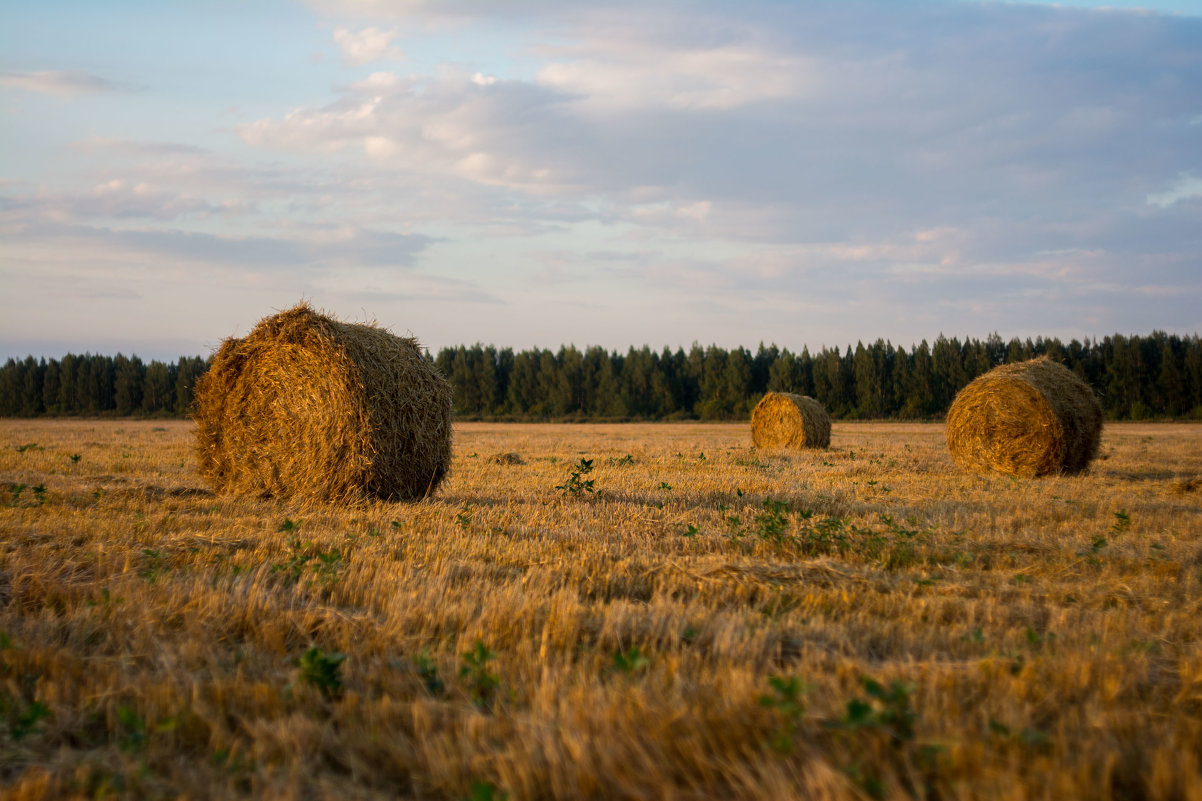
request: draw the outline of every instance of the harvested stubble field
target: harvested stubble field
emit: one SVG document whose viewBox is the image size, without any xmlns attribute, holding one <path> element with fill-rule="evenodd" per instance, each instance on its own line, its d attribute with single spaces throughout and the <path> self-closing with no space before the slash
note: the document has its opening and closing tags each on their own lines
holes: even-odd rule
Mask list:
<svg viewBox="0 0 1202 801">
<path fill-rule="evenodd" d="M 324 507 L 212 496 L 196 474 L 190 423 L 2 420 L 0 437 L 0 794 L 23 799 L 78 797 L 535 799 L 796 798 L 1202 799 L 1202 425 L 1109 425 L 1097 460 L 1085 475 L 1028 480 L 966 474 L 952 467 L 941 425 L 835 424 L 831 450 L 774 456 L 751 450 L 747 425 L 458 425 L 452 475 L 437 496 L 419 503 Z"/>
</svg>

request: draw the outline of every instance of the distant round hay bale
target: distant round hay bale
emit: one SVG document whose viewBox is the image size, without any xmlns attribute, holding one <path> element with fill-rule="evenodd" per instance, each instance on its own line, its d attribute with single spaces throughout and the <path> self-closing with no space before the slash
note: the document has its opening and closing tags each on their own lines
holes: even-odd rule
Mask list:
<svg viewBox="0 0 1202 801">
<path fill-rule="evenodd" d="M 961 390 L 953 401 L 947 417 L 947 443 L 954 461 L 963 468 L 975 471 L 994 471 L 1022 477 L 1033 477 L 1056 473 L 1075 473 L 1085 469 L 1096 455 L 1100 442 L 1103 417 L 1102 409 L 1090 387 L 1067 368 L 1043 356 L 1033 360 L 1000 366 L 974 380 Z"/>
<path fill-rule="evenodd" d="M 341 502 L 373 497 L 396 500 L 417 500 L 432 492 L 448 474 L 451 458 L 452 389 L 412 338 L 399 337 L 375 325 L 338 322 L 303 304 L 260 321 L 247 337 L 226 339 L 212 358 L 211 367 L 196 384 L 194 410 L 200 472 L 218 492 Z"/>
<path fill-rule="evenodd" d="M 763 397 L 753 410 L 751 417 L 751 428 L 753 443 L 759 449 L 779 449 L 826 448 L 830 445 L 831 420 L 823 406 L 811 397 L 790 393 L 770 392 Z"/>
</svg>

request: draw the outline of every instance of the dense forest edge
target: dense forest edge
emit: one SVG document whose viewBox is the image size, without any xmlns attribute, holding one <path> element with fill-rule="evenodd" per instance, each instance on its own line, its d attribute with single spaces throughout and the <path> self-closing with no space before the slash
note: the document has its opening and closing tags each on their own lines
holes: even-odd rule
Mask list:
<svg viewBox="0 0 1202 801">
<path fill-rule="evenodd" d="M 646 346 L 621 353 L 599 347 L 515 350 L 478 344 L 444 349 L 429 355 L 454 387 L 456 416 L 469 420 L 657 421 L 666 420 L 743 420 L 766 391 L 789 391 L 816 397 L 836 419 L 933 419 L 943 416 L 958 391 L 975 377 L 1000 364 L 1046 355 L 1068 367 L 1094 388 L 1109 420 L 1202 418 L 1202 342 L 1198 335 L 1182 336 L 1156 331 L 1146 336 L 1113 336 L 1064 344 L 1058 338 L 1003 341 L 996 333 L 982 341 L 940 337 L 931 345 L 924 341 L 908 350 L 885 341 L 796 353 L 775 345 L 727 350 L 713 345 L 655 351 Z M 208 367 L 205 357 L 182 357 L 173 363 L 117 355 L 69 354 L 59 359 L 9 359 L 0 370 L 0 417 L 79 416 L 187 417 L 195 383 Z"/>
</svg>

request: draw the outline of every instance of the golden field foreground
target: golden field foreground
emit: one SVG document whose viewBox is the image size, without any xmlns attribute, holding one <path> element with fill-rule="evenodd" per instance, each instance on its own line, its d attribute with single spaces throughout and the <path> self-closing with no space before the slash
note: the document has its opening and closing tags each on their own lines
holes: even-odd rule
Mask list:
<svg viewBox="0 0 1202 801">
<path fill-rule="evenodd" d="M 213 496 L 196 475 L 190 422 L 0 421 L 0 795 L 15 798 L 625 799 L 786 798 L 1202 799 L 1202 425 L 1108 425 L 1098 461 L 1082 476 L 1027 480 L 970 475 L 952 467 L 941 424 L 835 424 L 831 450 L 783 456 L 755 452 L 746 425 L 457 425 L 452 474 L 436 496 L 420 503 L 322 507 Z"/>
</svg>

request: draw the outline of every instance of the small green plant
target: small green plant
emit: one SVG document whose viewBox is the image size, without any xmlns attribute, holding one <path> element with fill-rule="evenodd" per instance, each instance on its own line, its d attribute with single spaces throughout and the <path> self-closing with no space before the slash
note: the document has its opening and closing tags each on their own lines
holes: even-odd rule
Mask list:
<svg viewBox="0 0 1202 801">
<path fill-rule="evenodd" d="M 309 561 L 309 556 L 303 552 L 303 547 L 298 537 L 292 537 L 288 543 L 291 554 L 287 561 L 280 563 L 272 564 L 272 573 L 285 573 L 292 583 L 299 581 L 305 567 Z"/>
<path fill-rule="evenodd" d="M 496 656 L 477 638 L 471 650 L 462 654 L 463 664 L 459 672 L 459 679 L 464 682 L 474 703 L 483 710 L 492 707 L 499 684 L 499 677 L 488 670 L 488 663 Z"/>
<path fill-rule="evenodd" d="M 700 529 L 696 525 L 688 524 L 686 530 L 680 535 L 689 538 L 694 538 L 700 533 Z"/>
<path fill-rule="evenodd" d="M 36 700 L 14 715 L 8 725 L 9 733 L 13 740 L 20 740 L 34 731 L 39 722 L 50 715 L 50 708 L 40 701 Z"/>
<path fill-rule="evenodd" d="M 1022 743 L 1025 747 L 1038 752 L 1046 752 L 1051 750 L 1052 744 L 1052 739 L 1050 735 L 1043 731 L 1025 726 L 1017 736 L 1018 741 Z"/>
<path fill-rule="evenodd" d="M 1034 649 L 1040 648 L 1046 644 L 1050 645 L 1054 644 L 1056 637 L 1056 633 L 1043 633 L 1031 627 L 1025 628 L 1025 637 L 1028 645 Z"/>
<path fill-rule="evenodd" d="M 581 476 L 589 474 L 593 469 L 593 460 L 581 458 L 573 468 L 567 481 L 561 485 L 557 485 L 556 489 L 579 498 L 583 493 L 595 493 L 594 479 L 581 480 Z"/>
<path fill-rule="evenodd" d="M 316 646 L 312 646 L 297 661 L 300 680 L 315 687 L 327 698 L 338 697 L 342 692 L 341 666 L 346 658 L 345 654 L 335 652 L 326 654 Z"/>
<path fill-rule="evenodd" d="M 612 665 L 614 669 L 627 675 L 632 675 L 646 670 L 650 664 L 649 658 L 637 647 L 633 647 L 628 650 L 615 652 Z"/>
<path fill-rule="evenodd" d="M 771 692 L 759 696 L 759 705 L 777 710 L 780 720 L 779 726 L 772 736 L 769 744 L 776 750 L 785 752 L 793 749 L 796 735 L 801 727 L 805 712 L 805 704 L 802 698 L 810 689 L 803 680 L 795 676 L 787 677 L 773 676 L 769 678 Z"/>
<path fill-rule="evenodd" d="M 27 485 L 20 483 L 14 483 L 9 485 L 10 505 L 15 507 L 19 502 L 20 496 L 27 487 Z"/>
<path fill-rule="evenodd" d="M 77 463 L 82 459 L 81 454 L 76 453 L 69 456 L 71 463 Z"/>
<path fill-rule="evenodd" d="M 456 523 L 462 530 L 467 531 L 470 529 L 472 520 L 471 516 L 472 508 L 471 504 L 465 502 L 456 515 Z"/>
<path fill-rule="evenodd" d="M 277 530 L 278 532 L 287 533 L 293 532 L 299 528 L 299 523 L 289 518 L 285 518 Z"/>
<path fill-rule="evenodd" d="M 724 518 L 727 525 L 729 538 L 735 541 L 740 540 L 746 532 L 740 517 L 736 515 L 729 515 Z M 724 510 L 725 506 L 720 508 Z"/>
<path fill-rule="evenodd" d="M 755 516 L 755 534 L 762 540 L 779 545 L 784 543 L 789 524 L 789 520 L 786 503 L 765 498 L 762 511 Z"/>
<path fill-rule="evenodd" d="M 315 549 L 312 543 L 302 543 L 298 536 L 294 536 L 288 539 L 290 554 L 286 561 L 272 565 L 272 573 L 283 573 L 291 584 L 297 584 L 308 567 L 312 566 L 313 574 L 323 584 L 327 586 L 337 581 L 343 568 L 343 555 L 340 549 L 321 550 Z"/>
<path fill-rule="evenodd" d="M 1128 513 L 1124 508 L 1114 513 L 1115 521 L 1110 531 L 1115 535 L 1121 534 L 1129 528 L 1131 523 L 1131 519 Z"/>
<path fill-rule="evenodd" d="M 332 549 L 328 551 L 317 551 L 314 555 L 316 562 L 314 566 L 314 573 L 322 583 L 328 585 L 336 581 L 343 567 L 342 560 L 343 556 L 339 549 Z"/>
<path fill-rule="evenodd" d="M 509 793 L 499 789 L 491 782 L 475 781 L 471 786 L 470 794 L 465 801 L 507 801 L 510 797 Z"/>
<path fill-rule="evenodd" d="M 666 482 L 661 481 L 660 485 L 659 485 L 658 489 L 662 490 L 669 491 L 673 489 L 672 485 L 671 485 Z"/>
<path fill-rule="evenodd" d="M 840 518 L 830 517 L 822 520 L 812 525 L 807 524 L 799 530 L 798 542 L 802 552 L 811 555 L 822 555 L 842 551 L 847 547 L 849 540 L 847 531 L 848 525 L 846 520 Z"/>
<path fill-rule="evenodd" d="M 123 751 L 130 752 L 142 752 L 146 747 L 149 740 L 149 732 L 145 722 L 131 706 L 122 705 L 117 708 L 117 716 L 120 732 L 119 748 Z"/>
<path fill-rule="evenodd" d="M 770 467 L 770 463 L 754 458 L 740 458 L 735 461 L 736 466 L 755 468 L 753 469 L 766 469 Z"/>
<path fill-rule="evenodd" d="M 30 450 L 41 450 L 42 448 L 36 443 L 27 443 L 15 447 L 18 453 L 24 453 Z"/>
<path fill-rule="evenodd" d="M 826 723 L 826 728 L 854 735 L 884 735 L 898 757 L 905 760 L 913 759 L 922 772 L 923 783 L 926 787 L 921 797 L 929 797 L 930 791 L 929 783 L 935 771 L 938 747 L 933 745 L 918 746 L 915 741 L 915 726 L 918 716 L 911 703 L 914 685 L 895 680 L 887 686 L 864 675 L 860 680 L 868 698 L 855 698 L 847 703 L 843 717 Z M 886 797 L 884 780 L 879 765 L 857 760 L 843 768 L 844 773 L 871 798 L 880 799 Z M 908 775 L 903 775 L 902 781 L 912 792 L 916 784 Z"/>
<path fill-rule="evenodd" d="M 888 687 L 865 675 L 860 682 L 868 695 L 867 699 L 854 699 L 848 702 L 843 717 L 829 724 L 829 728 L 851 731 L 876 730 L 884 732 L 896 743 L 910 742 L 915 738 L 914 727 L 918 715 L 913 709 L 911 695 L 915 685 L 895 680 Z"/>
<path fill-rule="evenodd" d="M 445 692 L 445 684 L 439 674 L 437 667 L 432 660 L 428 651 L 424 650 L 413 659 L 418 675 L 428 692 L 435 696 L 442 696 Z"/>
<path fill-rule="evenodd" d="M 628 454 L 620 458 L 610 458 L 609 460 L 610 464 L 617 466 L 624 466 L 633 464 L 635 460 L 631 454 Z"/>
<path fill-rule="evenodd" d="M 142 552 L 147 561 L 146 565 L 141 572 L 142 577 L 151 583 L 155 582 L 160 574 L 166 572 L 167 566 L 165 555 L 161 550 L 145 548 Z"/>
</svg>

